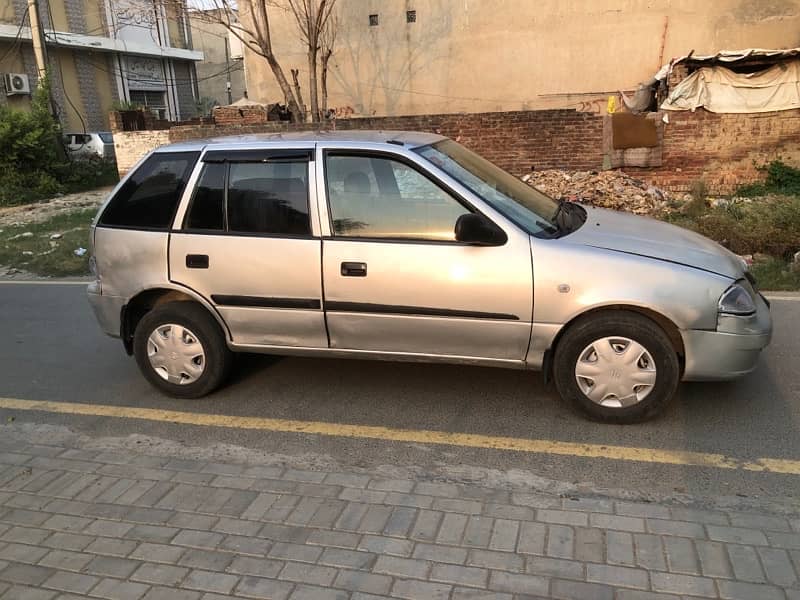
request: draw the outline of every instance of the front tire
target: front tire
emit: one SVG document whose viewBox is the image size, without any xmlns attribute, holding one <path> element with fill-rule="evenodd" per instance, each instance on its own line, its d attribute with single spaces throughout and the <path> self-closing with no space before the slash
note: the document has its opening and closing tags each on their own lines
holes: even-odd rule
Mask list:
<svg viewBox="0 0 800 600">
<path fill-rule="evenodd" d="M 232 354 L 227 347 L 224 336 L 218 324 L 203 307 L 187 301 L 165 303 L 148 312 L 138 323 L 134 335 L 134 353 L 138 366 L 145 377 L 153 386 L 169 395 L 181 398 L 200 398 L 214 391 L 227 378 L 232 362 Z"/>
<path fill-rule="evenodd" d="M 643 315 L 624 311 L 598 313 L 576 323 L 567 330 L 557 345 L 554 358 L 554 379 L 559 395 L 593 420 L 614 423 L 633 423 L 647 420 L 662 412 L 675 394 L 680 378 L 680 367 L 676 352 L 664 331 L 655 323 Z"/>
</svg>

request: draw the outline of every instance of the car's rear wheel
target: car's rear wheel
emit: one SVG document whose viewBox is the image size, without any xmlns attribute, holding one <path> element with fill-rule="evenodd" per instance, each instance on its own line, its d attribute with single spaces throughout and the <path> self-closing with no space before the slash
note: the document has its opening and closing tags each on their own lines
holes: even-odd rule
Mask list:
<svg viewBox="0 0 800 600">
<path fill-rule="evenodd" d="M 630 423 L 642 421 L 653 417 L 663 410 L 675 394 L 680 378 L 680 367 L 677 354 L 668 337 L 658 324 L 640 314 L 622 311 L 602 312 L 578 322 L 566 331 L 557 346 L 554 358 L 554 381 L 561 396 L 591 418 L 605 422 Z"/>
<path fill-rule="evenodd" d="M 193 302 L 169 302 L 155 308 L 144 316 L 137 325 L 134 336 L 134 354 L 139 368 L 152 385 L 170 395 L 183 398 L 198 398 L 210 393 L 224 381 L 231 367 L 232 358 L 219 325 L 202 307 Z"/>
</svg>

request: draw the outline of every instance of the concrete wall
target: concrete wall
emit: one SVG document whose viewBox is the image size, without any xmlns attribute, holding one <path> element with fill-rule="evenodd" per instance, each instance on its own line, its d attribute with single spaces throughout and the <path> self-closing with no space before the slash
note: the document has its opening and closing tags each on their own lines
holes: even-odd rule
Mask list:
<svg viewBox="0 0 800 600">
<path fill-rule="evenodd" d="M 800 47 L 800 0 L 715 0 L 709 3 L 692 0 L 449 0 L 339 0 L 341 24 L 330 78 L 331 106 L 339 109 L 341 114 L 382 115 L 519 110 L 554 107 L 601 111 L 607 94 L 634 88 L 672 58 L 690 52 L 712 54 L 723 49 Z M 308 103 L 305 51 L 296 34 L 296 26 L 285 11 L 271 9 L 275 51 L 289 79 L 290 68 L 301 68 L 304 97 Z M 247 51 L 246 64 L 250 97 L 263 102 L 283 101 L 266 61 Z M 406 23 L 406 10 L 416 10 L 416 23 Z M 378 14 L 379 26 L 369 26 L 369 14 Z M 246 2 L 239 3 L 243 21 L 247 22 Z"/>
<path fill-rule="evenodd" d="M 204 60 L 196 64 L 199 93 L 200 98 L 210 98 L 214 100 L 220 105 L 228 104 L 228 99 L 226 85 L 227 80 L 226 71 L 230 72 L 232 100 L 236 101 L 242 97 L 245 89 L 243 61 L 230 60 L 227 66 L 225 60 L 225 44 L 227 37 L 227 31 L 224 26 L 207 22 L 200 13 L 190 13 L 190 24 L 194 48 L 204 52 Z"/>
</svg>

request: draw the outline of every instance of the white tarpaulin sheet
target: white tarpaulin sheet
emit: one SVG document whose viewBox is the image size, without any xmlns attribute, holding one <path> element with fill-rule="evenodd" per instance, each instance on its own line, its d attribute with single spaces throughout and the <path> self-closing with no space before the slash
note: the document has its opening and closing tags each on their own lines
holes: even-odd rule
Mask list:
<svg viewBox="0 0 800 600">
<path fill-rule="evenodd" d="M 661 108 L 668 110 L 694 110 L 700 107 L 715 113 L 753 113 L 786 110 L 800 107 L 800 60 L 788 60 L 762 71 L 746 74 L 740 74 L 720 66 L 702 67 L 683 80 L 671 90 L 666 100 L 662 103 Z"/>
</svg>

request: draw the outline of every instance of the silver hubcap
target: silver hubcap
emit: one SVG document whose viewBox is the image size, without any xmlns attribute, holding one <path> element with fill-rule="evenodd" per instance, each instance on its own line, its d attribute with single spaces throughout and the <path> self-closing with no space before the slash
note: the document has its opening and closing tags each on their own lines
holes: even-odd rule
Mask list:
<svg viewBox="0 0 800 600">
<path fill-rule="evenodd" d="M 196 336 L 188 329 L 178 324 L 165 324 L 156 328 L 148 338 L 147 352 L 150 363 L 157 374 L 165 380 L 174 384 L 185 385 L 194 382 L 202 375 L 205 365 L 205 356 L 203 347 Z"/>
<path fill-rule="evenodd" d="M 576 380 L 581 391 L 591 400 L 600 406 L 619 408 L 633 405 L 643 400 L 652 390 L 656 382 L 656 369 L 654 361 L 647 349 L 637 342 L 628 338 L 620 337 L 606 337 L 590 343 L 580 354 L 575 369 Z"/>
</svg>

